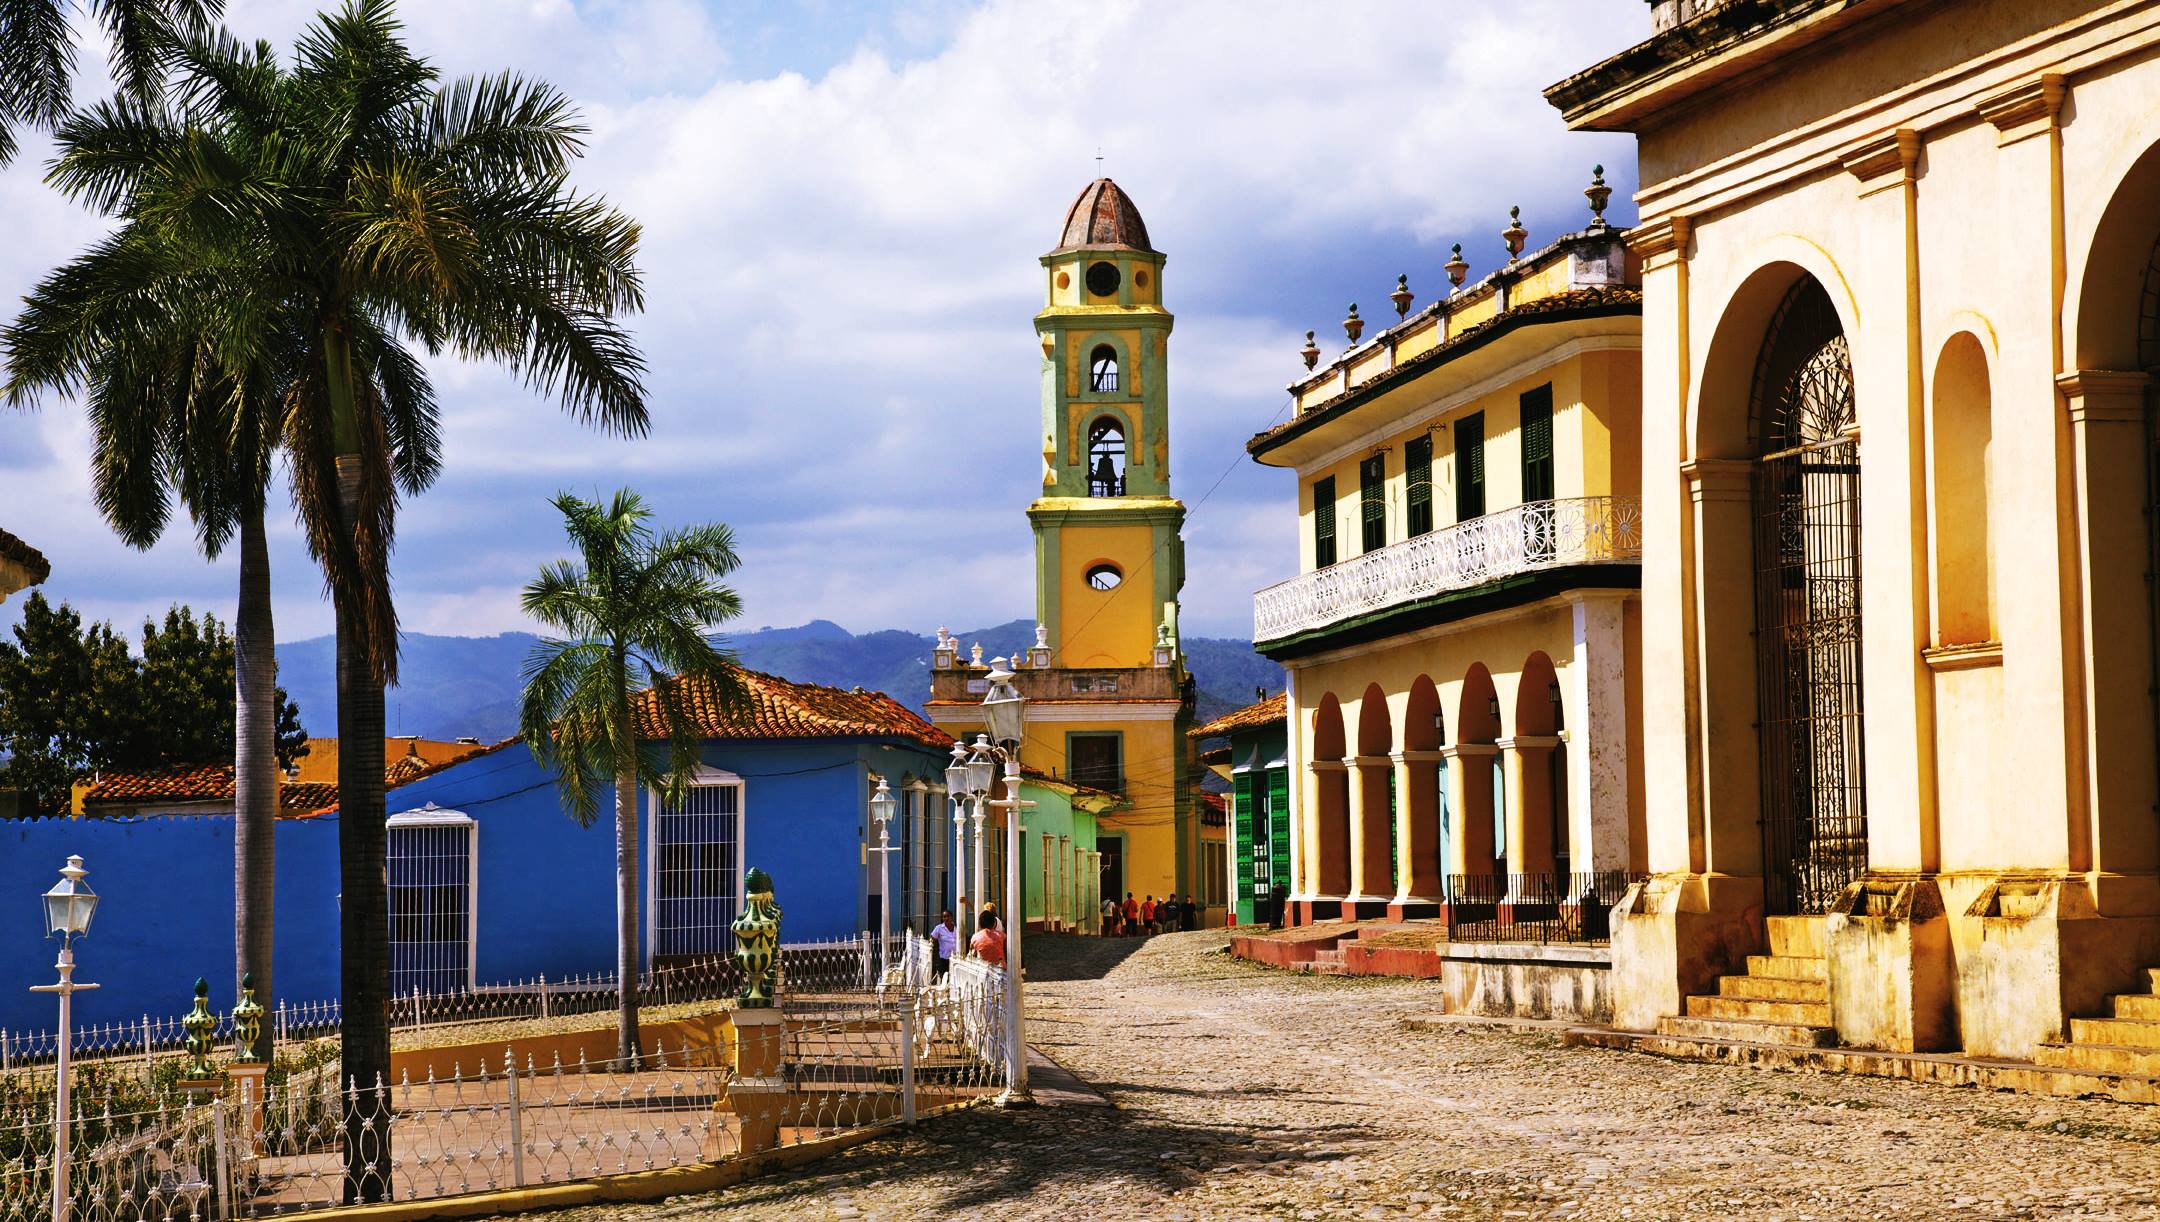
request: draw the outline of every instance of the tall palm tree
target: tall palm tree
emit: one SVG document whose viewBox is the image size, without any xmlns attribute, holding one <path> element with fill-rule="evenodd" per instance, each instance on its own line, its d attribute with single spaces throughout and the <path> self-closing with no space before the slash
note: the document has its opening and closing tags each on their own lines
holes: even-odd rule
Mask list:
<svg viewBox="0 0 2160 1222">
<path fill-rule="evenodd" d="M 0 165 L 11 161 L 17 150 L 20 128 L 51 130 L 68 115 L 76 50 L 71 17 L 79 8 L 101 25 L 109 43 L 109 69 L 124 95 L 146 102 L 159 94 L 165 52 L 179 33 L 200 31 L 223 12 L 224 0 L 84 0 L 79 5 L 60 0 L 0 0 Z"/>
<path fill-rule="evenodd" d="M 264 43 L 244 46 L 222 31 L 182 35 L 170 51 L 169 101 L 156 107 L 122 98 L 83 110 L 62 126 L 51 181 L 72 198 L 169 235 L 189 255 L 184 272 L 140 257 L 115 236 L 64 268 L 55 295 L 84 308 L 106 308 L 147 328 L 162 302 L 216 283 L 228 292 L 215 338 L 226 365 L 283 365 L 281 443 L 289 459 L 293 498 L 333 602 L 337 635 L 341 909 L 342 1073 L 364 1091 L 390 1079 L 383 688 L 396 677 L 397 623 L 387 572 L 398 497 L 423 490 L 437 473 L 438 419 L 432 384 L 409 345 L 504 363 L 579 418 L 628 435 L 646 430 L 642 359 L 618 317 L 642 307 L 635 223 L 603 201 L 571 190 L 567 175 L 586 133 L 565 96 L 511 73 L 439 84 L 436 69 L 405 46 L 387 0 L 351 0 L 304 31 L 288 66 Z M 356 1108 L 345 1130 L 349 1197 L 372 1202 L 386 1194 L 390 1134 Z"/>
<path fill-rule="evenodd" d="M 719 581 L 739 565 L 730 528 L 717 523 L 654 535 L 643 498 L 625 488 L 604 505 L 563 493 L 553 499 L 581 561 L 557 561 L 525 588 L 524 611 L 563 635 L 538 641 L 527 660 L 520 733 L 538 760 L 556 774 L 567 812 L 584 827 L 596 820 L 602 788 L 612 782 L 615 826 L 619 979 L 618 1056 L 638 1055 L 638 790 L 649 785 L 669 804 L 680 804 L 699 769 L 702 732 L 689 707 L 693 693 L 704 692 L 725 706 L 743 698 L 735 660 L 707 632 L 741 612 L 738 595 Z M 641 748 L 647 735 L 665 740 L 664 758 Z M 642 694 L 649 711 L 641 718 L 634 706 Z"/>
<path fill-rule="evenodd" d="M 187 508 L 205 556 L 214 560 L 237 533 L 240 555 L 235 644 L 235 996 L 248 977 L 266 1000 L 273 992 L 274 817 L 277 806 L 277 724 L 279 708 L 264 511 L 273 449 L 279 432 L 286 371 L 272 363 L 233 369 L 221 365 L 215 335 L 216 296 L 167 291 L 156 313 L 116 327 L 112 311 L 76 308 L 52 292 L 63 271 L 33 289 L 21 319 L 0 335 L 0 349 L 9 357 L 4 396 L 19 404 L 43 389 L 83 389 L 93 430 L 94 492 L 103 514 L 128 545 L 148 549 L 164 534 L 175 497 Z M 179 263 L 158 232 L 129 225 L 120 242 L 142 259 Z M 267 1061 L 274 1037 L 266 1025 L 250 1054 Z M 276 349 L 249 349 L 258 359 L 277 357 Z"/>
</svg>

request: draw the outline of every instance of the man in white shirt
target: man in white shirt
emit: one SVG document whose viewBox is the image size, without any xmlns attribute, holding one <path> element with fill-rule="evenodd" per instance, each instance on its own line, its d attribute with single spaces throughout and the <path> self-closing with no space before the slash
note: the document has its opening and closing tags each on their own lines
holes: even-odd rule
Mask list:
<svg viewBox="0 0 2160 1222">
<path fill-rule="evenodd" d="M 953 913 L 949 911 L 941 911 L 939 923 L 930 931 L 930 938 L 933 944 L 934 978 L 943 978 L 947 973 L 958 943 L 958 936 L 954 926 Z"/>
</svg>

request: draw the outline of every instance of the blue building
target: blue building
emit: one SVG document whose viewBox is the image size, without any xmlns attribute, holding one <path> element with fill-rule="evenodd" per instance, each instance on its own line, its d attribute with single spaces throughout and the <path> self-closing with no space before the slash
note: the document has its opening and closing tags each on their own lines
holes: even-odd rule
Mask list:
<svg viewBox="0 0 2160 1222">
<path fill-rule="evenodd" d="M 804 684 L 744 671 L 748 700 L 733 711 L 696 692 L 690 704 L 705 736 L 698 784 L 679 809 L 640 793 L 641 952 L 648 967 L 727 952 L 748 866 L 764 867 L 776 880 L 788 942 L 846 937 L 876 926 L 885 888 L 868 801 L 882 777 L 901 802 L 891 832 L 893 926 L 925 929 L 953 899 L 951 829 L 941 788 L 951 739 L 887 695 Z M 388 804 L 394 989 L 440 992 L 532 976 L 609 972 L 615 960 L 612 805 L 588 828 L 565 815 L 552 776 L 514 739 L 440 765 L 393 774 Z M 102 786 L 114 809 L 159 813 L 103 814 L 94 788 L 81 817 L 0 822 L 0 889 L 22 897 L 20 922 L 0 922 L 0 979 L 35 983 L 49 975 L 55 945 L 37 938 L 33 904 L 69 853 L 82 855 L 104 903 L 78 954 L 82 978 L 105 986 L 76 998 L 82 1022 L 124 1022 L 183 1010 L 196 975 L 210 979 L 214 1007 L 228 1007 L 233 946 L 233 855 L 229 768 L 220 805 L 211 768 Z M 337 810 L 294 808 L 322 795 L 314 786 L 294 786 L 277 829 L 275 1000 L 331 999 L 338 994 Z M 52 1024 L 50 998 L 0 993 L 0 1029 L 42 1029 Z M 177 796 L 157 801 L 159 784 Z"/>
</svg>

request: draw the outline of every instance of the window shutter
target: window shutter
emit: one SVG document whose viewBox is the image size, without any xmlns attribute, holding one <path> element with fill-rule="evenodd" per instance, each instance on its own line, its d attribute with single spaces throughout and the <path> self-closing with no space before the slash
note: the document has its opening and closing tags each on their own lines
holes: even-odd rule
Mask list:
<svg viewBox="0 0 2160 1222">
<path fill-rule="evenodd" d="M 1553 410 L 1551 385 L 1547 384 L 1524 394 L 1520 401 L 1520 419 L 1522 458 L 1522 498 L 1525 502 L 1551 500 L 1554 495 L 1552 417 Z"/>
<path fill-rule="evenodd" d="M 1269 839 L 1268 867 L 1271 897 L 1280 897 L 1287 894 L 1290 886 L 1290 849 L 1288 771 L 1287 767 L 1269 769 L 1266 775 Z"/>
<path fill-rule="evenodd" d="M 1235 852 L 1237 892 L 1231 899 L 1236 905 L 1239 924 L 1251 924 L 1254 920 L 1253 904 L 1256 878 L 1255 833 L 1264 834 L 1264 825 L 1256 816 L 1261 814 L 1255 807 L 1256 795 L 1253 775 L 1249 773 L 1238 773 L 1234 779 L 1234 802 L 1233 835 Z"/>
<path fill-rule="evenodd" d="M 1316 481 L 1313 486 L 1313 500 L 1315 568 L 1332 566 L 1337 560 L 1335 538 L 1336 499 L 1334 478 L 1330 476 Z"/>
<path fill-rule="evenodd" d="M 1433 526 L 1431 487 L 1431 467 L 1432 441 L 1429 434 L 1408 439 L 1405 445 L 1406 512 L 1406 535 L 1413 537 L 1429 532 Z"/>
<path fill-rule="evenodd" d="M 1485 512 L 1485 472 L 1484 451 L 1485 433 L 1482 413 L 1473 413 L 1458 421 L 1454 427 L 1456 460 L 1456 516 L 1458 523 L 1482 516 Z"/>
<path fill-rule="evenodd" d="M 1362 460 L 1360 467 L 1361 539 L 1362 551 L 1367 553 L 1378 550 L 1386 545 L 1385 496 L 1385 453 Z"/>
</svg>

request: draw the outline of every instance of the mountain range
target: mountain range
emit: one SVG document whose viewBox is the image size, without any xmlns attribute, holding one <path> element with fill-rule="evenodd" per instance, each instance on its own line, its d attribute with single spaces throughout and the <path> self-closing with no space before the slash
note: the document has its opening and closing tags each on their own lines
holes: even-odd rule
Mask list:
<svg viewBox="0 0 2160 1222">
<path fill-rule="evenodd" d="M 386 693 L 387 722 L 391 733 L 442 739 L 469 736 L 491 742 L 515 734 L 523 665 L 538 636 L 513 631 L 483 638 L 406 633 L 401 637 L 400 684 Z M 880 690 L 920 713 L 928 694 L 932 636 L 892 629 L 856 634 L 830 621 L 818 620 L 796 627 L 759 629 L 725 638 L 745 666 L 796 681 Z M 1282 668 L 1253 653 L 1249 640 L 1187 636 L 1181 642 L 1199 690 L 1197 714 L 1203 721 L 1254 701 L 1259 688 L 1270 694 L 1283 688 Z M 335 735 L 335 638 L 324 636 L 279 644 L 279 681 L 300 708 L 303 722 L 317 736 Z M 986 657 L 1017 654 L 1033 642 L 1032 621 L 1017 621 L 958 635 L 964 649 L 979 641 Z"/>
</svg>

